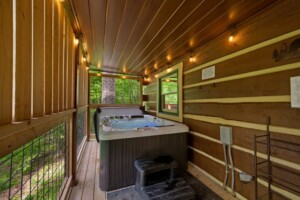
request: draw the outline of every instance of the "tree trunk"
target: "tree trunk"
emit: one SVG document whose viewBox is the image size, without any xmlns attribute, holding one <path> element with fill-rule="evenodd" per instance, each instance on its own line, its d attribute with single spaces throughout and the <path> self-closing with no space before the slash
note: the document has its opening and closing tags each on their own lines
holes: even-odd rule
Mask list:
<svg viewBox="0 0 300 200">
<path fill-rule="evenodd" d="M 104 104 L 114 104 L 115 102 L 115 80 L 114 78 L 106 77 L 102 77 L 102 101 L 100 101 Z"/>
</svg>

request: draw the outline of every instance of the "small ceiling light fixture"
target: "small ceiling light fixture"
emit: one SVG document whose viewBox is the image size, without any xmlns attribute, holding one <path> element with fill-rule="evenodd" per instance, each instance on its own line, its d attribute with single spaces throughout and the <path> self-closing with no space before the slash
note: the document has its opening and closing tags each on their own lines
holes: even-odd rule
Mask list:
<svg viewBox="0 0 300 200">
<path fill-rule="evenodd" d="M 191 62 L 195 62 L 196 61 L 196 57 L 191 53 L 190 54 L 189 61 Z"/>
<path fill-rule="evenodd" d="M 144 75 L 145 73 L 146 77 L 149 73 L 147 66 L 144 71 Z"/>
<path fill-rule="evenodd" d="M 229 37 L 229 42 L 232 43 L 234 42 L 234 37 L 235 36 L 231 35 Z"/>
<path fill-rule="evenodd" d="M 74 38 L 74 45 L 78 45 L 79 43 L 79 39 L 78 38 Z"/>
<path fill-rule="evenodd" d="M 156 74 L 155 77 L 156 78 L 159 76 Z"/>
<path fill-rule="evenodd" d="M 86 67 L 86 70 L 89 70 L 89 67 Z"/>
<path fill-rule="evenodd" d="M 154 69 L 158 69 L 158 66 L 156 62 L 154 65 Z"/>
<path fill-rule="evenodd" d="M 236 30 L 236 25 L 234 24 L 230 26 L 229 29 L 229 35 L 230 33 L 228 40 L 230 43 L 235 44 L 235 40 Z"/>
<path fill-rule="evenodd" d="M 168 61 L 171 61 L 172 57 L 171 59 L 171 55 L 167 55 L 167 57 L 166 57 Z"/>
<path fill-rule="evenodd" d="M 82 58 L 83 62 L 86 62 L 87 61 L 86 57 L 84 57 Z"/>
<path fill-rule="evenodd" d="M 167 71 L 168 73 L 171 72 L 171 68 L 168 68 Z"/>
<path fill-rule="evenodd" d="M 126 73 L 126 66 L 123 66 L 123 72 Z"/>
</svg>

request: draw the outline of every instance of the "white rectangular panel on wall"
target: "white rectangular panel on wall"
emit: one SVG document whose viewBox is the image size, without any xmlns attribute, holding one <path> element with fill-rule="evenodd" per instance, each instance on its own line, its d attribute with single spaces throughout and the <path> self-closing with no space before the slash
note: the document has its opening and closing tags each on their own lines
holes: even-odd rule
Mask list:
<svg viewBox="0 0 300 200">
<path fill-rule="evenodd" d="M 209 78 L 214 78 L 215 76 L 215 66 L 211 66 L 211 67 L 206 68 L 202 70 L 202 80 L 211 79 Z"/>
<path fill-rule="evenodd" d="M 296 76 L 298 77 L 291 77 L 291 107 L 294 108 L 300 108 L 300 76 Z"/>
</svg>

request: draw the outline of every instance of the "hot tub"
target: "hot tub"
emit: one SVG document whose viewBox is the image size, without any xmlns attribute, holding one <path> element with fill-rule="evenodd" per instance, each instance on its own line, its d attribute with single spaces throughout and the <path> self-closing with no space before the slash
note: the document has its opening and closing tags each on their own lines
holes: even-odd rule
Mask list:
<svg viewBox="0 0 300 200">
<path fill-rule="evenodd" d="M 154 157 L 160 155 L 171 155 L 178 163 L 178 175 L 181 175 L 187 169 L 187 137 L 188 127 L 184 124 L 171 121 L 144 114 L 138 107 L 126 108 L 117 108 L 101 108 L 101 112 L 95 115 L 97 137 L 100 144 L 100 188 L 104 191 L 109 191 L 133 185 L 135 181 L 135 174 L 134 161 L 139 158 Z"/>
</svg>

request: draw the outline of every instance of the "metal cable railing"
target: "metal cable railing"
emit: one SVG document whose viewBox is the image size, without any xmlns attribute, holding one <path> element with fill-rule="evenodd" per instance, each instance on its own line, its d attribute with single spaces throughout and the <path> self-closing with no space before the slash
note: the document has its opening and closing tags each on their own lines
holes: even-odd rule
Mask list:
<svg viewBox="0 0 300 200">
<path fill-rule="evenodd" d="M 0 199 L 6 200 L 11 199 L 57 199 L 61 193 L 61 190 L 66 173 L 66 151 L 67 153 L 66 132 L 67 134 L 65 123 L 62 123 L 49 131 L 4 157 L 0 159 Z"/>
<path fill-rule="evenodd" d="M 86 113 L 88 112 L 84 111 L 80 113 L 79 112 L 77 116 L 76 129 L 76 133 L 77 141 L 76 139 L 77 143 L 76 144 L 77 154 L 79 153 L 80 147 L 81 145 L 86 132 L 86 125 L 87 120 Z"/>
</svg>

